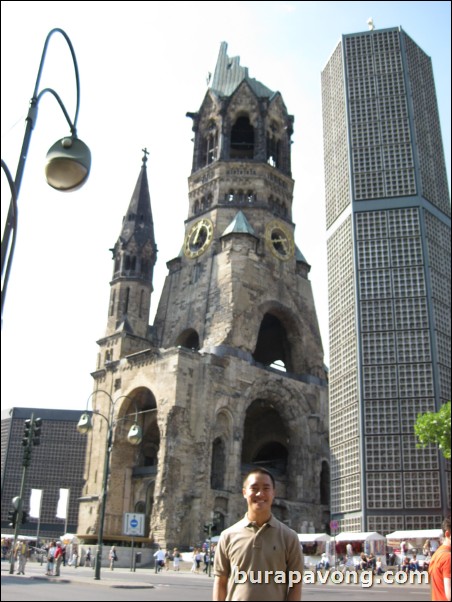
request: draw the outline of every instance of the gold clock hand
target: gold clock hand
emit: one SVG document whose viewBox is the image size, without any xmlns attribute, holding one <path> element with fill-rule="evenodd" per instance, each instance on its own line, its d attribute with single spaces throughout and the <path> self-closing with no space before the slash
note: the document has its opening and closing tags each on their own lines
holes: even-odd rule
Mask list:
<svg viewBox="0 0 452 602">
<path fill-rule="evenodd" d="M 196 227 L 195 232 L 195 234 L 193 238 L 193 244 L 196 245 L 198 244 L 199 239 L 202 227 L 202 224 L 198 224 Z"/>
</svg>

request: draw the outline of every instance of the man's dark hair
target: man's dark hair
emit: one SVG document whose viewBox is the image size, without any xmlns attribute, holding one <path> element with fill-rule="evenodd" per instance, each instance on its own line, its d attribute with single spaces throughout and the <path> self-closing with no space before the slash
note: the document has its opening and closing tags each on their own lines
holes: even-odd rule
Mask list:
<svg viewBox="0 0 452 602">
<path fill-rule="evenodd" d="M 451 532 L 451 521 L 450 517 L 443 519 L 442 528 L 444 535 L 446 532 L 447 531 Z"/>
<path fill-rule="evenodd" d="M 264 468 L 260 467 L 256 467 L 248 472 L 248 473 L 245 477 L 243 483 L 243 487 L 245 487 L 245 484 L 250 475 L 258 473 L 258 474 L 262 474 L 267 475 L 269 476 L 272 482 L 273 488 L 276 488 L 276 485 L 274 477 L 269 471 Z"/>
</svg>

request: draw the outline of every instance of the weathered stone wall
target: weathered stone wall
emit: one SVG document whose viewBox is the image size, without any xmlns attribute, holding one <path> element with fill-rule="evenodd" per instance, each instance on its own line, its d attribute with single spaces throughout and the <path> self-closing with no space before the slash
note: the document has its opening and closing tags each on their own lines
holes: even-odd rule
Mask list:
<svg viewBox="0 0 452 602">
<path fill-rule="evenodd" d="M 207 92 L 199 113 L 193 114 L 195 137 L 193 168 L 189 181 L 189 203 L 183 254 L 167 263 L 169 269 L 152 329 L 147 330 L 136 308 L 142 290 L 122 271 L 117 294 L 131 287 L 130 315 L 120 325 L 110 319 L 106 337 L 99 342 L 101 348 L 95 377 L 95 388 L 103 390 L 93 397 L 94 407 L 107 417 L 114 404 L 114 416 L 108 420 L 114 428 L 104 534 L 110 541 L 121 535 L 123 512 L 145 512 L 147 529 L 145 536 L 164 546 L 198 545 L 204 537 L 203 524 L 215 520 L 223 529 L 245 514 L 242 479 L 252 466 L 270 466 L 278 486 L 273 513 L 296 530 L 324 531 L 328 507 L 320 501 L 325 484 L 322 463 L 328 462 L 327 387 L 322 348 L 307 264 L 295 249 L 292 210 L 294 183 L 290 176 L 290 151 L 293 117 L 288 114 L 280 93 L 274 93 L 239 70 L 244 79 L 223 97 L 219 78 L 220 90 Z M 87 455 L 84 496 L 100 496 L 107 438 L 106 421 L 96 415 Z M 99 501 L 87 499 L 80 506 L 79 534 L 94 535 L 98 528 Z M 135 404 L 139 411 L 144 440 L 136 449 L 127 444 L 127 431 Z M 221 64 L 233 66 L 222 53 Z"/>
<path fill-rule="evenodd" d="M 116 394 L 132 396 L 136 390 L 145 387 L 151 390 L 157 402 L 160 445 L 155 483 L 153 512 L 150 521 L 151 535 L 162 545 L 192 545 L 199 541 L 204 523 L 210 521 L 210 512 L 215 510 L 217 497 L 227 504 L 226 523 L 231 524 L 244 513 L 245 507 L 241 493 L 242 473 L 242 452 L 246 411 L 255 399 L 264 399 L 273 405 L 280 415 L 287 431 L 290 462 L 287 475 L 279 483 L 283 496 L 275 501 L 287 510 L 290 524 L 298 530 L 304 520 L 320 529 L 321 515 L 319 478 L 322 459 L 328 455 L 326 423 L 321 418 L 325 404 L 325 386 L 306 383 L 269 369 L 251 365 L 240 358 L 173 349 L 143 368 L 135 369 L 127 361 L 114 373 L 107 372 L 103 386 L 108 387 L 108 380 L 121 378 L 122 389 Z M 122 514 L 133 510 L 147 479 L 132 479 L 130 467 L 134 465 L 135 449 L 127 444 L 123 428 L 122 439 L 116 434 L 112 451 L 105 528 L 106 535 L 121 534 Z M 100 418 L 95 418 L 102 426 L 90 440 L 91 452 L 88 457 L 87 485 L 83 495 L 100 493 L 100 480 L 106 433 Z M 227 445 L 227 458 L 224 490 L 216 491 L 210 488 L 212 441 L 223 429 Z M 83 503 L 78 533 L 94 532 L 97 503 Z M 218 415 L 225 412 L 230 418 L 229 428 L 214 430 Z M 108 399 L 106 395 L 103 411 L 107 411 Z M 92 506 L 91 514 L 85 506 Z"/>
</svg>

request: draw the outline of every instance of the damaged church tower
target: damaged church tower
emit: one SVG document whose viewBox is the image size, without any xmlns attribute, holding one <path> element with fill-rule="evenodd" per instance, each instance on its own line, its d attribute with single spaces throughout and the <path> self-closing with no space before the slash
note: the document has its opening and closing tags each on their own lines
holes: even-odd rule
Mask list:
<svg viewBox="0 0 452 602">
<path fill-rule="evenodd" d="M 240 519 L 246 508 L 241 492 L 243 476 L 254 466 L 263 466 L 273 473 L 278 488 L 273 513 L 297 531 L 324 531 L 329 520 L 329 474 L 327 386 L 322 347 L 309 276 L 310 267 L 295 243 L 292 210 L 294 181 L 291 177 L 291 139 L 293 122 L 280 95 L 249 76 L 237 57 L 230 58 L 223 42 L 211 83 L 198 113 L 189 113 L 195 134 L 192 171 L 189 180 L 189 205 L 180 255 L 167 263 L 168 271 L 153 327 L 148 326 L 153 270 L 157 255 L 145 160 L 114 253 L 114 270 L 106 335 L 101 339 L 98 366 L 94 376 L 93 407 L 107 416 L 112 409 L 115 421 L 103 539 L 113 541 L 122 533 L 123 512 L 145 513 L 146 536 L 166 547 L 198 544 L 203 538 L 204 523 L 213 521 L 219 531 Z M 99 492 L 105 454 L 105 421 L 101 421 L 89 441 L 85 475 L 86 483 L 80 507 L 78 534 L 86 539 L 95 538 L 99 522 L 99 503 L 89 498 Z M 144 438 L 138 448 L 127 444 L 128 417 L 138 409 Z"/>
</svg>

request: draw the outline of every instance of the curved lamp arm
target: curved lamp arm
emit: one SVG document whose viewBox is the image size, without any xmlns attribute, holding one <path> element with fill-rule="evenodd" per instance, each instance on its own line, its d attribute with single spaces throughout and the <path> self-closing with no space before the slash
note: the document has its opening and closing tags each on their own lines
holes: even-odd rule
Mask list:
<svg viewBox="0 0 452 602">
<path fill-rule="evenodd" d="M 46 92 L 50 92 L 56 99 L 69 125 L 71 133 L 70 137 L 64 138 L 54 144 L 47 155 L 46 176 L 49 185 L 58 190 L 70 191 L 75 190 L 84 184 L 89 175 L 91 164 L 91 153 L 85 143 L 77 138 L 77 124 L 80 102 L 80 82 L 77 61 L 72 44 L 67 34 L 61 28 L 54 28 L 48 34 L 45 41 L 35 85 L 26 120 L 26 127 L 14 182 L 9 182 L 12 196 L 8 211 L 1 243 L 1 268 L 2 280 L 1 309 L 2 315 L 5 300 L 8 281 L 15 245 L 15 235 L 17 228 L 17 203 L 32 133 L 37 117 L 37 110 L 39 101 Z M 52 88 L 46 88 L 39 92 L 38 91 L 47 50 L 50 39 L 54 33 L 60 33 L 66 41 L 69 47 L 73 62 L 76 84 L 76 108 L 73 122 L 72 122 L 61 98 Z M 6 165 L 2 160 L 2 168 L 7 171 Z M 13 233 L 13 240 L 10 245 L 10 238 Z"/>
<path fill-rule="evenodd" d="M 34 90 L 31 102 L 32 105 L 35 98 L 36 104 L 45 90 L 38 95 L 38 91 L 47 49 L 50 39 L 54 33 L 60 33 L 65 39 L 70 50 L 73 62 L 76 82 L 76 90 L 77 94 L 76 105 L 76 109 L 73 124 L 72 124 L 66 115 L 72 131 L 76 136 L 76 128 L 78 117 L 80 101 L 80 83 L 78 65 L 74 49 L 70 39 L 64 30 L 57 28 L 53 28 L 48 34 L 45 41 L 41 58 Z"/>
<path fill-rule="evenodd" d="M 27 125 L 15 179 L 16 195 L 18 196 L 20 188 L 26 159 L 32 131 L 34 127 L 37 117 L 37 109 L 39 101 L 45 92 L 50 92 L 54 95 L 62 109 L 71 131 L 71 136 L 76 137 L 77 124 L 80 102 L 80 81 L 77 61 L 72 43 L 65 31 L 59 28 L 53 28 L 47 35 L 44 45 L 35 85 L 26 121 Z M 46 88 L 40 92 L 38 92 L 40 82 L 45 60 L 48 46 L 51 38 L 55 33 L 60 33 L 66 41 L 70 50 L 73 62 L 76 85 L 76 108 L 73 123 L 71 120 L 59 95 L 52 88 Z"/>
<path fill-rule="evenodd" d="M 94 411 L 95 414 L 101 416 L 107 423 L 109 430 L 119 422 L 128 418 L 130 416 L 126 416 L 118 420 L 114 421 L 113 420 L 114 407 L 120 399 L 127 399 L 133 402 L 135 409 L 135 420 L 128 433 L 128 440 L 133 445 L 138 445 L 142 439 L 142 430 L 138 423 L 138 408 L 136 400 L 126 395 L 122 395 L 114 400 L 107 391 L 101 389 L 97 389 L 88 396 L 86 409 L 81 417 L 77 426 L 77 429 L 80 433 L 85 434 L 92 429 L 91 415 L 88 411 L 88 405 L 90 400 L 95 394 L 100 393 L 107 395 L 110 403 L 110 413 L 108 418 L 97 410 Z"/>
<path fill-rule="evenodd" d="M 37 103 L 45 93 L 51 93 L 56 99 L 67 121 L 71 131 L 71 136 L 76 136 L 76 126 L 72 122 L 63 102 L 57 92 L 51 88 L 44 88 L 39 94 L 37 98 Z"/>
</svg>

